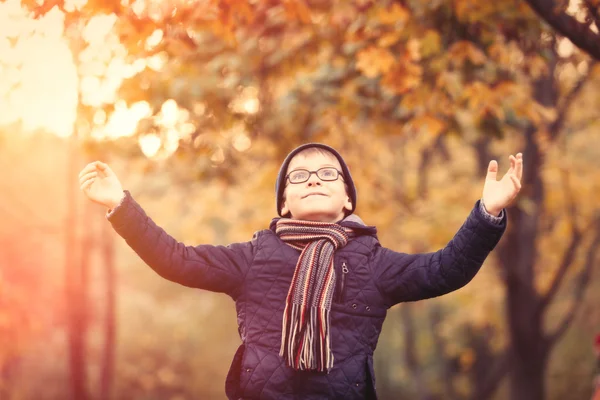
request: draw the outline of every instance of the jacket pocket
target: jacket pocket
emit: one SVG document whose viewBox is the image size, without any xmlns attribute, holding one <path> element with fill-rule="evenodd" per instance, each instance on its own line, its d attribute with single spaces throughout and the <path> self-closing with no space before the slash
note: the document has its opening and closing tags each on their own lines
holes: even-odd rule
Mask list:
<svg viewBox="0 0 600 400">
<path fill-rule="evenodd" d="M 338 303 L 342 303 L 346 297 L 344 296 L 347 283 L 347 277 L 350 271 L 350 270 L 346 261 L 342 261 L 338 271 L 336 271 L 337 275 L 336 295 L 334 297 L 334 301 Z"/>
<path fill-rule="evenodd" d="M 366 398 L 370 400 L 376 400 L 377 398 L 375 382 L 375 378 L 373 360 L 373 356 L 368 354 L 367 361 L 367 391 Z"/>
<path fill-rule="evenodd" d="M 241 376 L 242 360 L 244 355 L 245 349 L 245 345 L 243 344 L 238 347 L 226 378 L 226 394 L 228 398 L 232 398 L 236 399 L 240 397 L 241 390 L 240 389 L 240 380 Z"/>
</svg>

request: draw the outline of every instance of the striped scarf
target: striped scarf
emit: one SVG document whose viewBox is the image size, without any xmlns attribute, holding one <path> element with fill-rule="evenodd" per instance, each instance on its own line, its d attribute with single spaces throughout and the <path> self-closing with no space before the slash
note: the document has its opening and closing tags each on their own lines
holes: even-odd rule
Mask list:
<svg viewBox="0 0 600 400">
<path fill-rule="evenodd" d="M 333 223 L 280 219 L 276 226 L 276 234 L 290 246 L 301 251 L 287 296 L 282 325 L 282 337 L 280 354 L 286 361 L 287 365 L 297 370 L 329 371 L 333 366 L 334 359 L 330 346 L 330 312 L 336 278 L 333 263 L 335 251 L 346 245 L 352 234 L 352 229 Z"/>
</svg>

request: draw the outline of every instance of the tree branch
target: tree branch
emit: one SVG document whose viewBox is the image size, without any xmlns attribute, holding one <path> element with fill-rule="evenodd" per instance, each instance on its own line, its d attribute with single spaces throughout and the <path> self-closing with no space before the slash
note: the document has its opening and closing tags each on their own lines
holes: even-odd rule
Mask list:
<svg viewBox="0 0 600 400">
<path fill-rule="evenodd" d="M 561 285 L 567 272 L 572 265 L 577 251 L 584 235 L 576 225 L 576 209 L 575 202 L 571 194 L 572 192 L 569 181 L 569 176 L 567 171 L 564 169 L 562 175 L 567 205 L 567 212 L 569 216 L 573 231 L 570 242 L 565 251 L 559 266 L 553 278 L 548 290 L 543 296 L 539 304 L 539 313 L 543 312 L 552 301 Z M 586 230 L 593 226 L 591 223 Z"/>
<path fill-rule="evenodd" d="M 600 61 L 600 35 L 595 33 L 585 24 L 578 21 L 573 17 L 563 12 L 558 14 L 554 13 L 555 5 L 553 0 L 526 0 L 532 9 L 553 28 L 558 32 L 569 39 L 572 43 L 595 59 Z"/>
<path fill-rule="evenodd" d="M 431 166 L 431 160 L 435 153 L 444 151 L 444 139 L 446 135 L 446 131 L 439 134 L 432 146 L 427 147 L 423 150 L 421 160 L 418 168 L 418 172 L 419 178 L 417 191 L 421 200 L 426 200 L 428 196 L 428 187 L 429 179 L 428 179 Z"/>
<path fill-rule="evenodd" d="M 586 0 L 584 1 L 585 5 L 586 10 L 587 9 L 590 19 L 594 21 L 596 25 L 596 27 L 600 29 L 600 13 L 598 5 L 594 5 L 590 0 Z"/>
<path fill-rule="evenodd" d="M 585 130 L 600 122 L 600 114 L 588 118 L 576 124 L 569 124 L 569 127 L 565 130 L 565 134 L 570 136 L 576 134 L 580 133 Z"/>
<path fill-rule="evenodd" d="M 568 247 L 563 254 L 561 262 L 552 280 L 552 282 L 549 288 L 542 298 L 539 305 L 539 313 L 542 313 L 552 301 L 558 291 L 566 273 L 573 264 L 574 257 L 581 243 L 582 236 L 580 232 L 576 230 L 573 233 Z"/>
<path fill-rule="evenodd" d="M 596 227 L 596 233 L 594 238 L 588 249 L 585 259 L 584 267 L 577 279 L 577 284 L 574 291 L 574 298 L 570 308 L 556 328 L 552 333 L 548 335 L 547 340 L 549 347 L 553 346 L 556 342 L 567 330 L 574 318 L 583 298 L 583 295 L 590 280 L 592 268 L 596 257 L 597 250 L 600 245 L 600 215 L 594 220 L 594 224 Z"/>
<path fill-rule="evenodd" d="M 556 139 L 556 138 L 563 128 L 566 115 L 578 94 L 579 94 L 592 74 L 592 69 L 596 64 L 596 60 L 593 60 L 588 67 L 587 73 L 581 76 L 577 82 L 573 87 L 563 98 L 558 107 L 557 117 L 551 125 L 550 128 L 550 132 L 552 139 Z"/>
</svg>

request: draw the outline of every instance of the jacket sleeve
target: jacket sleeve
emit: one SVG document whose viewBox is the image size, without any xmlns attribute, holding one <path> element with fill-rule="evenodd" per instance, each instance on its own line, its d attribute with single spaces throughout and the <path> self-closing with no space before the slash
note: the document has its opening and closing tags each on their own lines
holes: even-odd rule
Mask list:
<svg viewBox="0 0 600 400">
<path fill-rule="evenodd" d="M 226 293 L 235 298 L 244 278 L 245 274 L 252 262 L 258 239 L 258 234 L 249 242 L 231 244 L 227 246 L 202 245 L 196 246 L 187 246 L 177 241 L 158 226 L 146 214 L 139 204 L 132 198 L 129 192 L 125 190 L 125 197 L 119 205 L 109 213 L 107 217 L 114 229 L 141 258 L 148 265 L 162 277 L 185 286 Z"/>
<path fill-rule="evenodd" d="M 502 220 L 497 223 L 486 218 L 480 208 L 479 200 L 462 226 L 446 246 L 437 252 L 416 254 L 399 253 L 382 247 L 376 248 L 374 256 L 375 282 L 390 307 L 400 302 L 413 301 L 439 296 L 458 289 L 470 282 L 479 270 L 487 256 L 494 248 L 499 241 L 506 228 L 507 222 L 505 211 L 502 215 Z"/>
</svg>

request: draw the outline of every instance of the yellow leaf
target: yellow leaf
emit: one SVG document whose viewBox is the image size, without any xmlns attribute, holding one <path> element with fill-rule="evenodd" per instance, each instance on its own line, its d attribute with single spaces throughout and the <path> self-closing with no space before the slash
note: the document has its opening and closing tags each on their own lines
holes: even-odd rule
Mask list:
<svg viewBox="0 0 600 400">
<path fill-rule="evenodd" d="M 488 47 L 488 53 L 491 59 L 497 63 L 503 66 L 507 66 L 511 64 L 511 59 L 510 50 L 502 43 L 498 41 L 494 43 Z"/>
<path fill-rule="evenodd" d="M 489 103 L 489 100 L 493 97 L 493 93 L 488 86 L 480 82 L 474 82 L 474 83 L 466 87 L 463 94 L 467 99 L 470 110 L 476 110 L 481 108 L 485 106 Z"/>
<path fill-rule="evenodd" d="M 423 57 L 428 57 L 432 55 L 436 54 L 440 51 L 441 45 L 441 39 L 439 34 L 435 30 L 429 29 L 425 33 L 420 42 L 420 47 L 421 53 Z"/>
<path fill-rule="evenodd" d="M 449 57 L 454 61 L 461 64 L 468 60 L 475 65 L 479 65 L 484 64 L 487 58 L 485 54 L 479 49 L 474 46 L 471 42 L 462 40 L 456 43 L 450 48 L 449 53 L 450 53 Z"/>
<path fill-rule="evenodd" d="M 303 23 L 311 23 L 310 9 L 306 5 L 304 1 L 298 0 L 288 0 L 283 2 L 287 15 L 292 18 L 300 20 Z M 241 5 L 247 2 L 240 2 Z"/>
<path fill-rule="evenodd" d="M 420 45 L 421 47 L 420 42 L 416 39 L 410 39 L 407 44 L 406 46 L 406 50 L 405 54 L 407 59 L 411 61 L 419 61 L 421 58 Z"/>
<path fill-rule="evenodd" d="M 422 132 L 427 133 L 433 136 L 437 136 L 443 131 L 445 127 L 445 123 L 439 119 L 433 116 L 427 114 L 414 118 L 410 123 L 418 130 Z"/>
<path fill-rule="evenodd" d="M 388 50 L 372 46 L 358 53 L 357 58 L 357 69 L 362 72 L 366 76 L 372 78 L 376 77 L 383 73 L 387 73 L 391 68 L 395 60 L 394 56 Z"/>
<path fill-rule="evenodd" d="M 397 94 L 403 94 L 417 87 L 421 83 L 422 73 L 423 75 L 422 67 L 416 64 L 408 62 L 404 62 L 400 63 L 397 63 L 385 76 L 382 81 L 383 86 Z"/>
<path fill-rule="evenodd" d="M 386 9 L 379 9 L 378 13 L 377 18 L 382 24 L 391 25 L 399 23 L 404 24 L 410 18 L 410 13 L 407 9 L 396 3 L 395 2 L 392 6 Z"/>
<path fill-rule="evenodd" d="M 377 43 L 380 47 L 388 47 L 394 45 L 400 39 L 402 32 L 398 30 L 393 32 L 383 34 L 379 39 Z"/>
<path fill-rule="evenodd" d="M 529 73 L 534 80 L 540 77 L 549 73 L 548 65 L 546 61 L 540 56 L 535 56 L 530 58 L 528 64 Z"/>
</svg>

